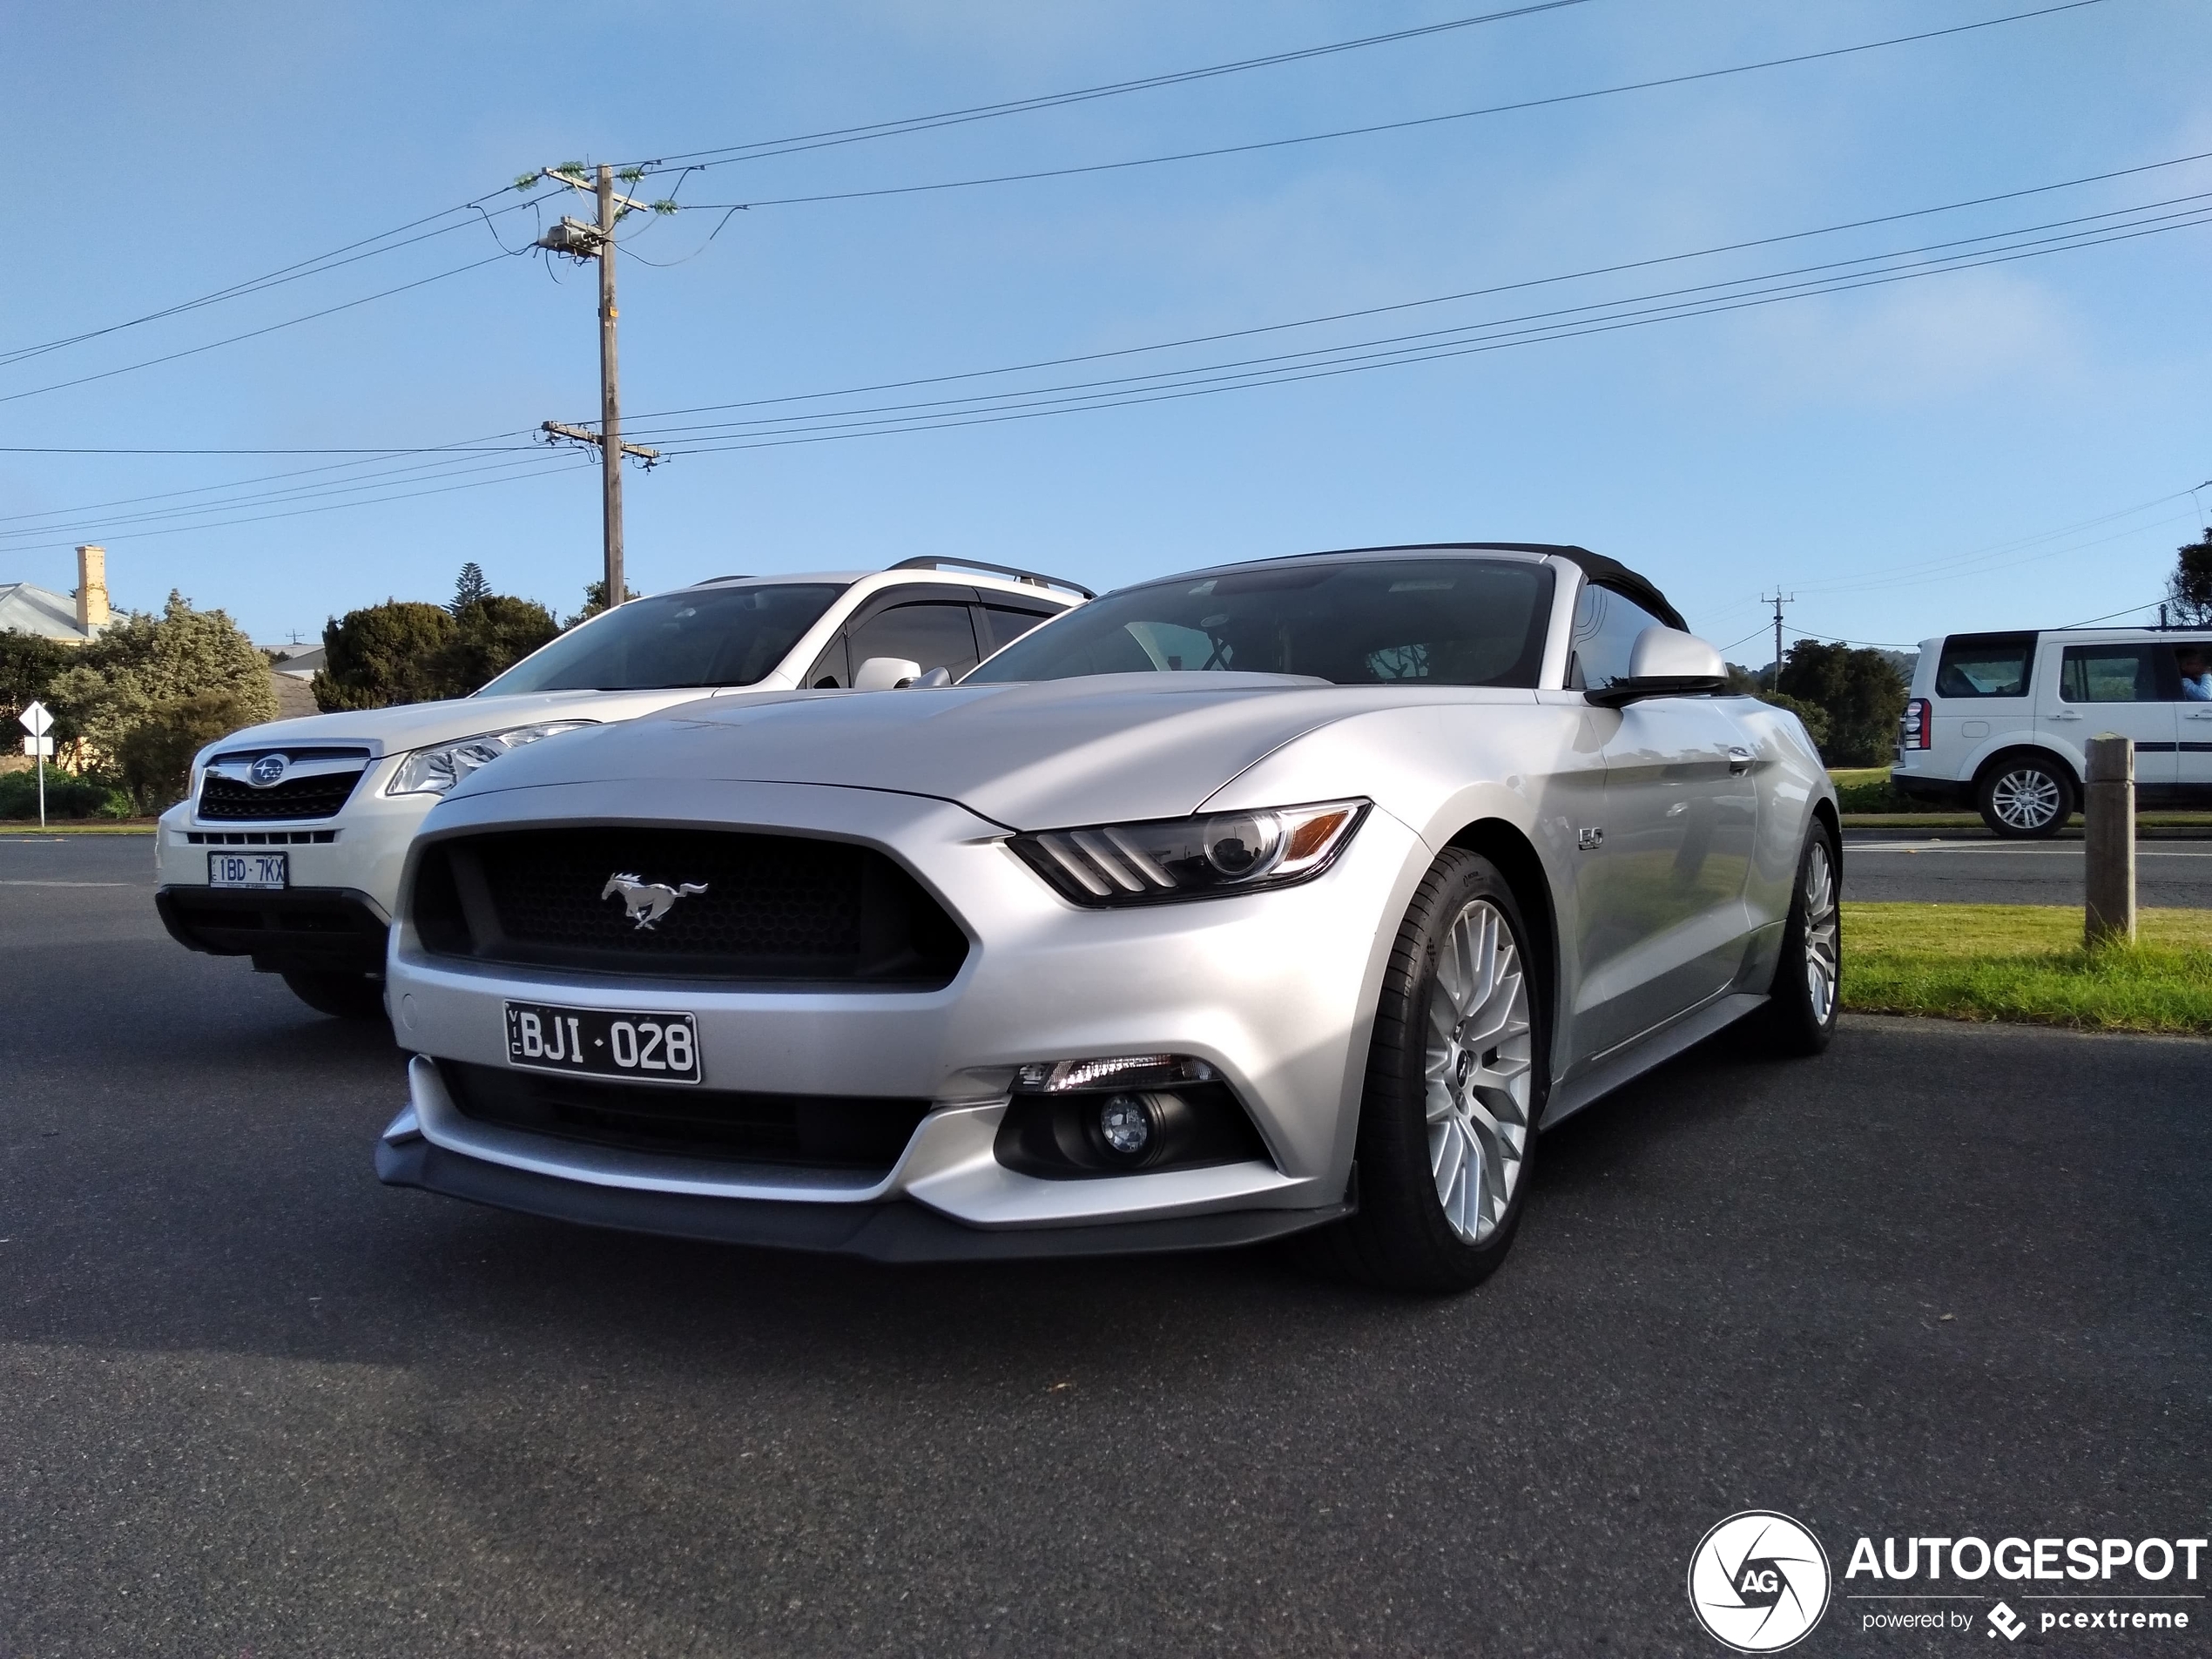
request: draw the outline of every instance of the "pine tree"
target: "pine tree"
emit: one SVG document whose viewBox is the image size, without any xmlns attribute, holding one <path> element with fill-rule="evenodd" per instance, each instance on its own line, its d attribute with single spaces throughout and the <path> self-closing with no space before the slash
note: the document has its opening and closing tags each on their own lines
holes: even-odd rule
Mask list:
<svg viewBox="0 0 2212 1659">
<path fill-rule="evenodd" d="M 455 598 L 447 608 L 451 615 L 457 617 L 469 605 L 490 597 L 491 590 L 481 568 L 475 562 L 470 561 L 462 565 L 457 579 Z"/>
</svg>

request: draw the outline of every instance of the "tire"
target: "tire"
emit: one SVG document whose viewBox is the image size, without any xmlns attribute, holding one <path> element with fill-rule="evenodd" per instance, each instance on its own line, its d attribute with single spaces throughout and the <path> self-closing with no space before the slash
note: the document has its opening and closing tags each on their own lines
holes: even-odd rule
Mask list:
<svg viewBox="0 0 2212 1659">
<path fill-rule="evenodd" d="M 1977 783 L 1976 799 L 1980 817 L 1995 835 L 2007 839 L 2040 839 L 2057 834 L 2075 806 L 2074 779 L 2062 762 L 2031 753 L 2007 755 L 1986 771 Z"/>
<path fill-rule="evenodd" d="M 1507 1254 L 1527 1200 L 1535 1137 L 1548 1088 L 1549 984 L 1513 893 L 1496 867 L 1477 854 L 1456 847 L 1444 852 L 1425 876 L 1399 929 L 1379 998 L 1356 1142 L 1357 1214 L 1308 1238 L 1308 1259 L 1326 1269 L 1384 1288 L 1433 1293 L 1465 1291 L 1494 1272 Z"/>
<path fill-rule="evenodd" d="M 1809 1057 L 1824 1051 L 1832 1038 L 1839 1015 L 1842 968 L 1838 867 L 1834 834 L 1824 821 L 1817 818 L 1803 849 L 1769 1001 L 1762 1014 L 1764 1034 L 1776 1053 Z"/>
<path fill-rule="evenodd" d="M 302 1001 L 319 1013 L 340 1018 L 382 1020 L 386 1018 L 383 981 L 379 977 L 351 973 L 320 971 L 287 971 L 281 974 L 286 986 Z"/>
</svg>

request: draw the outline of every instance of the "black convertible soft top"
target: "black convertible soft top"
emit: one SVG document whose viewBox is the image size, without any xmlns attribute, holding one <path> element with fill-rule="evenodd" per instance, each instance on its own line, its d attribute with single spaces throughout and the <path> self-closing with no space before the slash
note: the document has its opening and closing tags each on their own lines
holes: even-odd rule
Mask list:
<svg viewBox="0 0 2212 1659">
<path fill-rule="evenodd" d="M 1589 580 L 1622 593 L 1671 627 L 1687 631 L 1687 624 L 1676 610 L 1655 584 L 1617 561 L 1576 545 L 1487 542 L 1470 542 L 1352 548 L 1288 556 L 1278 560 L 1261 560 L 1218 569 L 1245 568 L 1253 563 L 1288 563 L 1295 560 L 1435 552 L 1467 552 L 1501 551 L 1558 557 L 1576 564 Z"/>
</svg>

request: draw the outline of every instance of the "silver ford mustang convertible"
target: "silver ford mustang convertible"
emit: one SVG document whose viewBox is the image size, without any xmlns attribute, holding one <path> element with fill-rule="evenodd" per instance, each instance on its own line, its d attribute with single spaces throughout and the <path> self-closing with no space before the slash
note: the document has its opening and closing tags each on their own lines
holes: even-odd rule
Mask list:
<svg viewBox="0 0 2212 1659">
<path fill-rule="evenodd" d="M 953 685 L 938 671 L 890 696 L 827 691 L 699 703 L 531 745 L 471 776 L 431 813 L 412 849 L 389 959 L 388 1005 L 410 1062 L 410 1099 L 377 1150 L 382 1179 L 541 1216 L 671 1235 L 915 1260 L 1192 1249 L 1307 1234 L 1300 1246 L 1344 1271 L 1406 1289 L 1466 1287 L 1504 1258 L 1527 1194 L 1537 1133 L 1690 1044 L 1745 1020 L 1771 1052 L 1817 1053 L 1833 1032 L 1839 976 L 1838 808 L 1817 753 L 1793 714 L 1723 692 L 1723 664 L 1653 586 L 1615 563 L 1570 546 L 1437 545 L 1337 552 L 1226 566 L 1116 591 L 1044 624 Z"/>
</svg>

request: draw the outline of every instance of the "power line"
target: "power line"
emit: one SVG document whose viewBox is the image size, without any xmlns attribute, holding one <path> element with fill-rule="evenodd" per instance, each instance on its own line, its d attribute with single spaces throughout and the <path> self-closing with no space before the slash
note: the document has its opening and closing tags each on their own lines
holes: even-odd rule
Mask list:
<svg viewBox="0 0 2212 1659">
<path fill-rule="evenodd" d="M 33 388 L 0 395 L 0 403 L 10 402 L 57 390 L 96 381 L 211 351 L 354 308 L 476 269 L 512 256 L 503 253 L 370 294 L 229 337 L 126 365 Z"/>
<path fill-rule="evenodd" d="M 186 524 L 170 528 L 132 530 L 105 538 L 111 540 L 147 539 L 194 531 L 300 516 L 466 490 L 523 481 L 553 472 L 577 469 L 578 463 L 563 455 L 563 464 L 547 467 L 533 472 L 387 496 L 368 502 L 344 502 L 206 523 Z M 64 542 L 44 544 L 57 550 L 72 545 Z M 548 455 L 563 454 L 556 451 L 545 451 Z"/>
<path fill-rule="evenodd" d="M 632 418 L 644 421 L 894 390 L 1099 361 L 1385 314 L 1691 260 L 1973 208 L 2212 159 L 2211 151 L 2153 163 L 1939 205 L 1689 251 L 1397 302 L 1137 346 L 1026 361 L 995 368 L 911 378 L 813 393 L 653 411 Z"/>
<path fill-rule="evenodd" d="M 2212 222 L 2212 207 L 2197 206 L 2169 223 L 2107 225 L 2004 249 L 1979 248 L 1899 269 L 1868 271 L 1843 268 L 1907 258 L 1929 251 L 1912 249 L 1510 318 L 1497 319 L 1419 334 L 1359 341 L 1239 361 L 1158 371 L 1111 381 L 1025 388 L 914 405 L 828 410 L 688 428 L 650 428 L 656 438 L 687 431 L 703 435 L 748 427 L 806 431 L 921 430 L 934 425 L 976 424 L 981 417 L 1026 398 L 1055 405 L 1095 408 L 1311 378 L 1590 334 L 1907 280 Z M 2047 225 L 1964 239 L 1968 244 L 2032 235 Z M 676 452 L 697 455 L 760 443 L 686 446 Z M 791 423 L 810 420 L 839 424 L 793 428 Z M 1810 281 L 1787 280 L 1809 273 L 1831 273 Z M 1072 412 L 1070 408 L 1045 408 L 1034 414 Z"/>
<path fill-rule="evenodd" d="M 757 208 L 883 198 L 1080 176 L 1264 151 L 1422 127 L 1689 84 L 1848 56 L 1982 30 L 2104 3 L 2107 0 L 2062 0 L 2062 3 L 1959 25 L 1745 64 L 1430 116 L 1155 156 L 918 184 L 753 199 L 735 203 L 683 204 L 683 211 L 735 212 Z"/>
<path fill-rule="evenodd" d="M 331 496 L 388 491 L 397 484 L 423 482 L 431 477 L 445 477 L 536 466 L 543 458 L 543 450 L 534 448 L 502 460 L 487 461 L 469 455 L 397 468 L 351 479 L 325 480 L 272 490 L 255 491 L 192 505 L 177 505 L 102 517 L 96 534 L 111 536 L 133 525 L 179 522 L 256 505 L 268 505 Z M 0 542 L 51 536 L 61 525 L 46 523 L 0 530 Z M 58 515 L 65 523 L 78 515 Z"/>
<path fill-rule="evenodd" d="M 188 300 L 119 322 L 35 345 L 0 351 L 0 367 L 6 367 L 48 353 L 152 322 L 320 274 L 467 227 L 475 221 L 465 221 L 398 241 L 388 239 L 404 232 L 459 212 L 475 211 L 490 218 L 532 205 L 519 201 L 487 212 L 476 203 L 463 204 L 314 258 Z"/>
<path fill-rule="evenodd" d="M 1082 89 L 843 128 L 677 153 L 639 164 L 650 172 L 692 170 L 907 134 L 1189 83 L 1449 32 L 1587 3 L 1587 0 L 1544 0 L 1537 3 L 1390 32 L 1182 71 L 1171 71 Z"/>
</svg>

